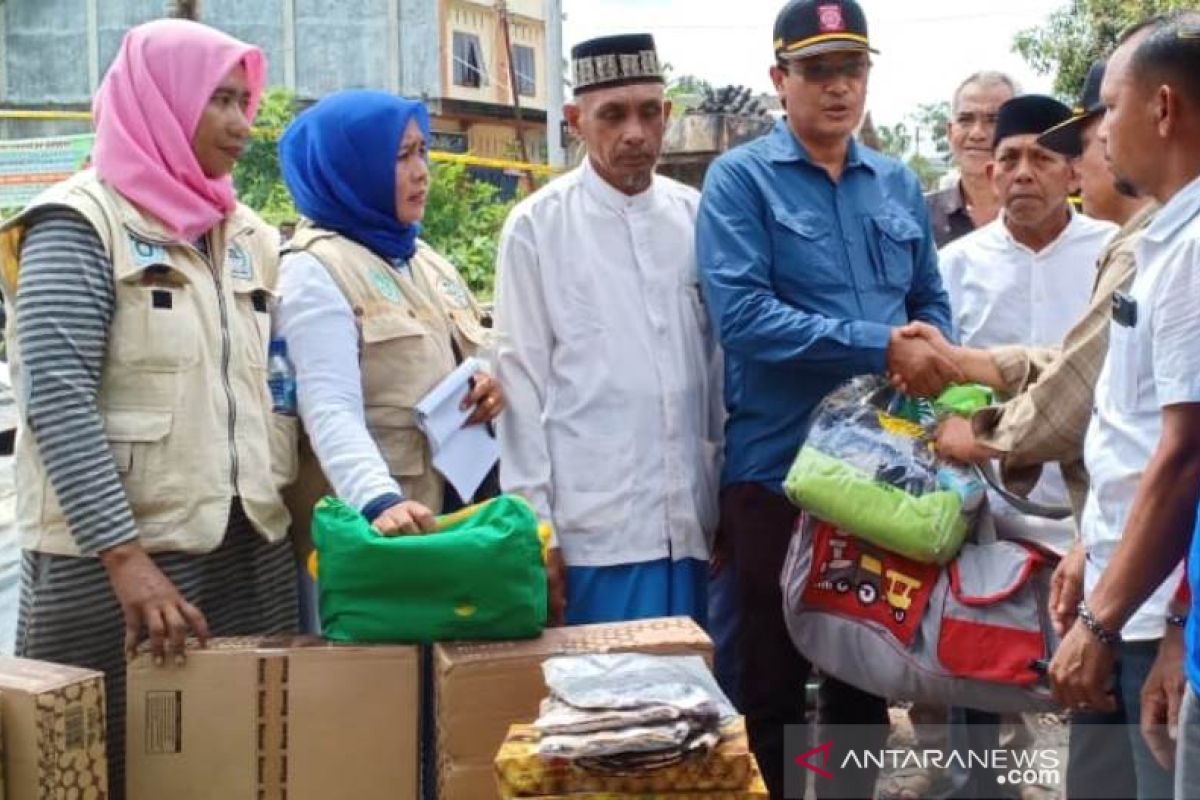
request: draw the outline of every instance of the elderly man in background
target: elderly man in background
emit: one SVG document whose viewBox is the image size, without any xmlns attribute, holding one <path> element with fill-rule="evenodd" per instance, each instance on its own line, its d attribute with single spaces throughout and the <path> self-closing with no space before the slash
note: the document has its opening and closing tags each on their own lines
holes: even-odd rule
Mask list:
<svg viewBox="0 0 1200 800">
<path fill-rule="evenodd" d="M 939 248 L 991 222 L 1000 213 L 1001 205 L 986 169 L 993 156 L 993 141 L 999 107 L 1020 93 L 1016 83 L 1006 74 L 993 71 L 980 71 L 971 75 L 960 84 L 953 95 L 948 133 L 948 139 L 953 160 L 959 175 L 954 184 L 926 196 L 935 238 Z"/>
</svg>

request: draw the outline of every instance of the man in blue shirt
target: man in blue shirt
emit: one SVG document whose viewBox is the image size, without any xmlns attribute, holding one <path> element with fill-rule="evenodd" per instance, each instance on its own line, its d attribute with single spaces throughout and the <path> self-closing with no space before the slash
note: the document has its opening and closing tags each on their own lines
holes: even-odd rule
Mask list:
<svg viewBox="0 0 1200 800">
<path fill-rule="evenodd" d="M 913 377 L 915 393 L 931 392 L 958 375 L 956 368 L 929 346 L 900 335 L 899 328 L 911 320 L 924 320 L 950 335 L 950 308 L 938 273 L 935 246 L 919 181 L 909 169 L 858 144 L 852 135 L 863 115 L 871 53 L 864 14 L 855 0 L 791 0 L 775 21 L 776 64 L 770 71 L 788 114 L 770 134 L 720 157 L 708 171 L 698 220 L 697 255 L 709 312 L 725 351 L 727 426 L 719 536 L 731 545 L 740 598 L 741 695 L 752 744 L 773 797 L 783 797 L 783 725 L 803 723 L 803 687 L 810 665 L 793 647 L 784 624 L 779 578 L 797 513 L 782 493 L 782 481 L 805 436 L 813 410 L 823 397 L 852 375 L 889 372 Z M 826 722 L 886 723 L 886 702 L 829 679 L 822 688 Z M 861 785 L 836 787 L 847 796 L 869 797 L 875 776 L 861 773 L 844 777 Z"/>
</svg>

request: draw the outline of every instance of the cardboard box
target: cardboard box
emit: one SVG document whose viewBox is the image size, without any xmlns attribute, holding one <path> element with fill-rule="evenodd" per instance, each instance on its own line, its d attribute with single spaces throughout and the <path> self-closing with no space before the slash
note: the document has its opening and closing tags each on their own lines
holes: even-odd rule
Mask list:
<svg viewBox="0 0 1200 800">
<path fill-rule="evenodd" d="M 360 800 L 417 800 L 419 780 L 418 760 L 419 664 L 417 647 L 334 645 L 311 636 L 279 639 L 216 639 L 206 649 L 190 652 L 185 666 L 155 667 L 146 654 L 131 662 L 128 672 L 127 786 L 129 798 L 307 800 L 345 797 Z"/>
<path fill-rule="evenodd" d="M 99 800 L 108 796 L 105 721 L 105 700 L 103 674 L 91 670 L 18 658 L 0 658 L 0 700 L 2 704 L 4 796 L 9 800 L 40 800 L 44 798 L 65 797 L 71 788 L 80 800 Z"/>
<path fill-rule="evenodd" d="M 601 792 L 575 793 L 568 795 L 520 796 L 512 794 L 506 787 L 500 787 L 500 800 L 770 800 L 770 796 L 760 771 L 756 763 L 752 763 L 753 774 L 749 783 L 746 787 L 734 790 L 717 790 L 675 793 L 623 793 Z"/>
<path fill-rule="evenodd" d="M 497 796 L 494 761 L 511 724 L 532 722 L 538 715 L 541 700 L 548 694 L 540 665 L 550 656 L 582 653 L 635 652 L 658 654 L 701 654 L 711 663 L 712 643 L 706 633 L 688 617 L 548 629 L 537 639 L 524 641 L 438 644 L 434 648 L 436 703 L 436 730 L 439 800 L 486 800 Z"/>
<path fill-rule="evenodd" d="M 539 734 L 532 724 L 516 724 L 510 727 L 506 740 L 495 759 L 495 769 L 501 790 L 517 796 L 553 796 L 595 793 L 621 795 L 737 792 L 750 785 L 755 771 L 743 718 L 739 718 L 722 729 L 722 740 L 705 758 L 693 757 L 674 765 L 651 770 L 613 775 L 581 769 L 568 759 L 543 757 L 538 753 Z"/>
</svg>

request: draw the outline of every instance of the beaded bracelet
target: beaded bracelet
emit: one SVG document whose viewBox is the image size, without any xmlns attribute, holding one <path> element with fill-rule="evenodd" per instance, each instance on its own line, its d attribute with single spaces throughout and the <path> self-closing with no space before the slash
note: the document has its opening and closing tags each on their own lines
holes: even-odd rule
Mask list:
<svg viewBox="0 0 1200 800">
<path fill-rule="evenodd" d="M 1120 634 L 1106 630 L 1097 620 L 1087 605 L 1082 599 L 1077 606 L 1077 614 L 1079 619 L 1091 634 L 1102 643 L 1110 646 L 1119 644 L 1121 640 Z"/>
</svg>

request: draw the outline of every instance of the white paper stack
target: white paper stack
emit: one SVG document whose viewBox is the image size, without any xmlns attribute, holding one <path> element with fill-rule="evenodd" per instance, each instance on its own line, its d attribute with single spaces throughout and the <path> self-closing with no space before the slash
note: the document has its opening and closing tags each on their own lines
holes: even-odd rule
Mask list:
<svg viewBox="0 0 1200 800">
<path fill-rule="evenodd" d="M 483 369 L 483 364 L 475 358 L 468 358 L 420 401 L 416 407 L 416 421 L 430 443 L 433 465 L 455 489 L 464 502 L 469 502 L 492 467 L 499 459 L 499 445 L 483 424 L 463 427 L 473 408 L 461 409 L 461 404 L 470 394 L 472 377 Z"/>
</svg>

